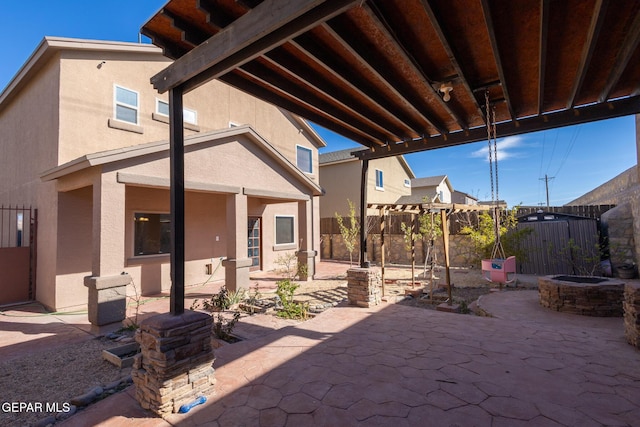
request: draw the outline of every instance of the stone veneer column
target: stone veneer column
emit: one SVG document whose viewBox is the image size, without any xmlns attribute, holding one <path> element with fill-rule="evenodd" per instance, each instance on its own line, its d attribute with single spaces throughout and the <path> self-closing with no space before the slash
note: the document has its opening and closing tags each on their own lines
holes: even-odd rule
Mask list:
<svg viewBox="0 0 640 427">
<path fill-rule="evenodd" d="M 215 383 L 213 366 L 214 356 L 211 344 L 212 317 L 204 313 L 187 310 L 181 315 L 173 315 L 169 313 L 157 315 L 143 321 L 136 335 L 136 340 L 140 345 L 142 352 L 135 357 L 131 376 L 136 387 L 135 397 L 144 409 L 148 409 L 161 416 L 178 411 L 181 405 L 191 402 L 199 396 L 213 393 Z"/>
<path fill-rule="evenodd" d="M 381 275 L 378 268 L 352 268 L 347 271 L 348 283 L 348 300 L 350 305 L 354 305 L 362 307 L 369 307 L 377 305 L 381 303 Z"/>
<path fill-rule="evenodd" d="M 628 283 L 625 285 L 624 302 L 624 315 L 625 337 L 630 344 L 640 349 L 640 283 Z"/>
</svg>

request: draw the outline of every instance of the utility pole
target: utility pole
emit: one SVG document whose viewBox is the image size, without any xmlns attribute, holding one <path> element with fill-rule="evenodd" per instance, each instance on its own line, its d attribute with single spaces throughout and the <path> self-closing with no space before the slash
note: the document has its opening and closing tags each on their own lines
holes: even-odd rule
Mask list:
<svg viewBox="0 0 640 427">
<path fill-rule="evenodd" d="M 546 173 L 544 178 L 539 178 L 539 180 L 543 180 L 545 181 L 546 193 L 546 205 L 548 209 L 550 207 L 549 200 L 549 190 L 548 181 L 553 179 L 556 177 L 548 177 Z"/>
</svg>

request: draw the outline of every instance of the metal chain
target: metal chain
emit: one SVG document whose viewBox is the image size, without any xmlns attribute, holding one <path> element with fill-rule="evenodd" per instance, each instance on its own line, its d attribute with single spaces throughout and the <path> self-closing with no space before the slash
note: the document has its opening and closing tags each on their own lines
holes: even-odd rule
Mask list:
<svg viewBox="0 0 640 427">
<path fill-rule="evenodd" d="M 495 105 L 492 109 L 493 119 L 492 123 L 493 133 L 494 156 L 495 162 L 495 188 L 496 204 L 498 204 L 499 200 L 498 175 L 499 177 L 498 170 L 498 165 L 497 142 L 496 119 Z"/>
<path fill-rule="evenodd" d="M 492 139 L 492 135 L 491 116 L 490 111 L 489 92 L 487 89 L 485 92 L 486 120 L 488 144 L 489 161 L 490 171 L 491 193 L 491 200 L 494 201 L 494 190 L 493 167 L 493 154 L 491 145 Z"/>
</svg>

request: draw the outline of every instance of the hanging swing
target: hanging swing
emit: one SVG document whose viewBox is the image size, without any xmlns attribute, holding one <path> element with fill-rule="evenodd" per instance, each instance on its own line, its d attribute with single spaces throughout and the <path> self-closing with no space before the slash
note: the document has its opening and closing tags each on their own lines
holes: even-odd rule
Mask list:
<svg viewBox="0 0 640 427">
<path fill-rule="evenodd" d="M 494 205 L 494 210 L 493 214 L 494 224 L 495 241 L 490 258 L 481 260 L 483 276 L 486 280 L 502 285 L 515 281 L 516 269 L 516 260 L 515 256 L 506 257 L 502 246 L 500 234 L 500 215 L 498 191 L 498 172 L 497 141 L 495 119 L 495 108 L 491 109 L 489 101 L 489 94 L 487 90 L 485 94 L 486 108 L 486 118 L 488 138 L 488 145 L 492 201 Z M 494 167 L 495 169 L 495 193 L 494 190 Z"/>
</svg>

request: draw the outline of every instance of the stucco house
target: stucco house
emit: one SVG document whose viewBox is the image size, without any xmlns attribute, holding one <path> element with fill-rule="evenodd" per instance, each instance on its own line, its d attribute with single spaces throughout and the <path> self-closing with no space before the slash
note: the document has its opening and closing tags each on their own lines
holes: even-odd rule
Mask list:
<svg viewBox="0 0 640 427">
<path fill-rule="evenodd" d="M 454 190 L 451 195 L 451 203 L 470 205 L 478 205 L 478 198 L 471 195 L 462 191 Z"/>
<path fill-rule="evenodd" d="M 45 38 L 0 95 L 0 122 L 2 161 L 0 172 L 0 204 L 23 204 L 38 208 L 37 282 L 35 298 L 49 308 L 59 310 L 87 306 L 87 280 L 94 284 L 112 281 L 126 273 L 145 295 L 170 289 L 169 237 L 169 135 L 167 95 L 158 95 L 149 82 L 150 77 L 167 67 L 169 61 L 155 45 L 57 38 Z M 293 250 L 313 275 L 319 242 L 319 197 L 322 193 L 319 180 L 318 149 L 326 144 L 304 120 L 220 82 L 212 81 L 185 96 L 185 271 L 185 285 L 224 278 L 228 287 L 248 287 L 250 269 L 273 269 L 278 256 Z"/>
<path fill-rule="evenodd" d="M 322 198 L 320 206 L 320 214 L 322 218 L 334 217 L 336 212 L 343 216 L 349 215 L 348 199 L 355 204 L 358 216 L 359 214 L 361 171 L 361 163 L 359 159 L 351 155 L 354 149 L 347 149 L 338 151 L 319 154 L 319 166 L 320 184 L 326 193 Z M 369 161 L 367 181 L 367 203 L 389 204 L 396 203 L 400 197 L 411 194 L 411 180 L 416 177 L 403 156 L 397 156 Z M 374 210 L 370 210 L 369 215 L 379 214 Z"/>
<path fill-rule="evenodd" d="M 410 195 L 400 198 L 397 203 L 402 204 L 411 204 L 428 202 L 448 203 L 452 203 L 452 194 L 454 191 L 452 186 L 447 176 L 445 175 L 441 175 L 437 176 L 427 177 L 412 179 L 411 182 L 411 190 Z"/>
</svg>

